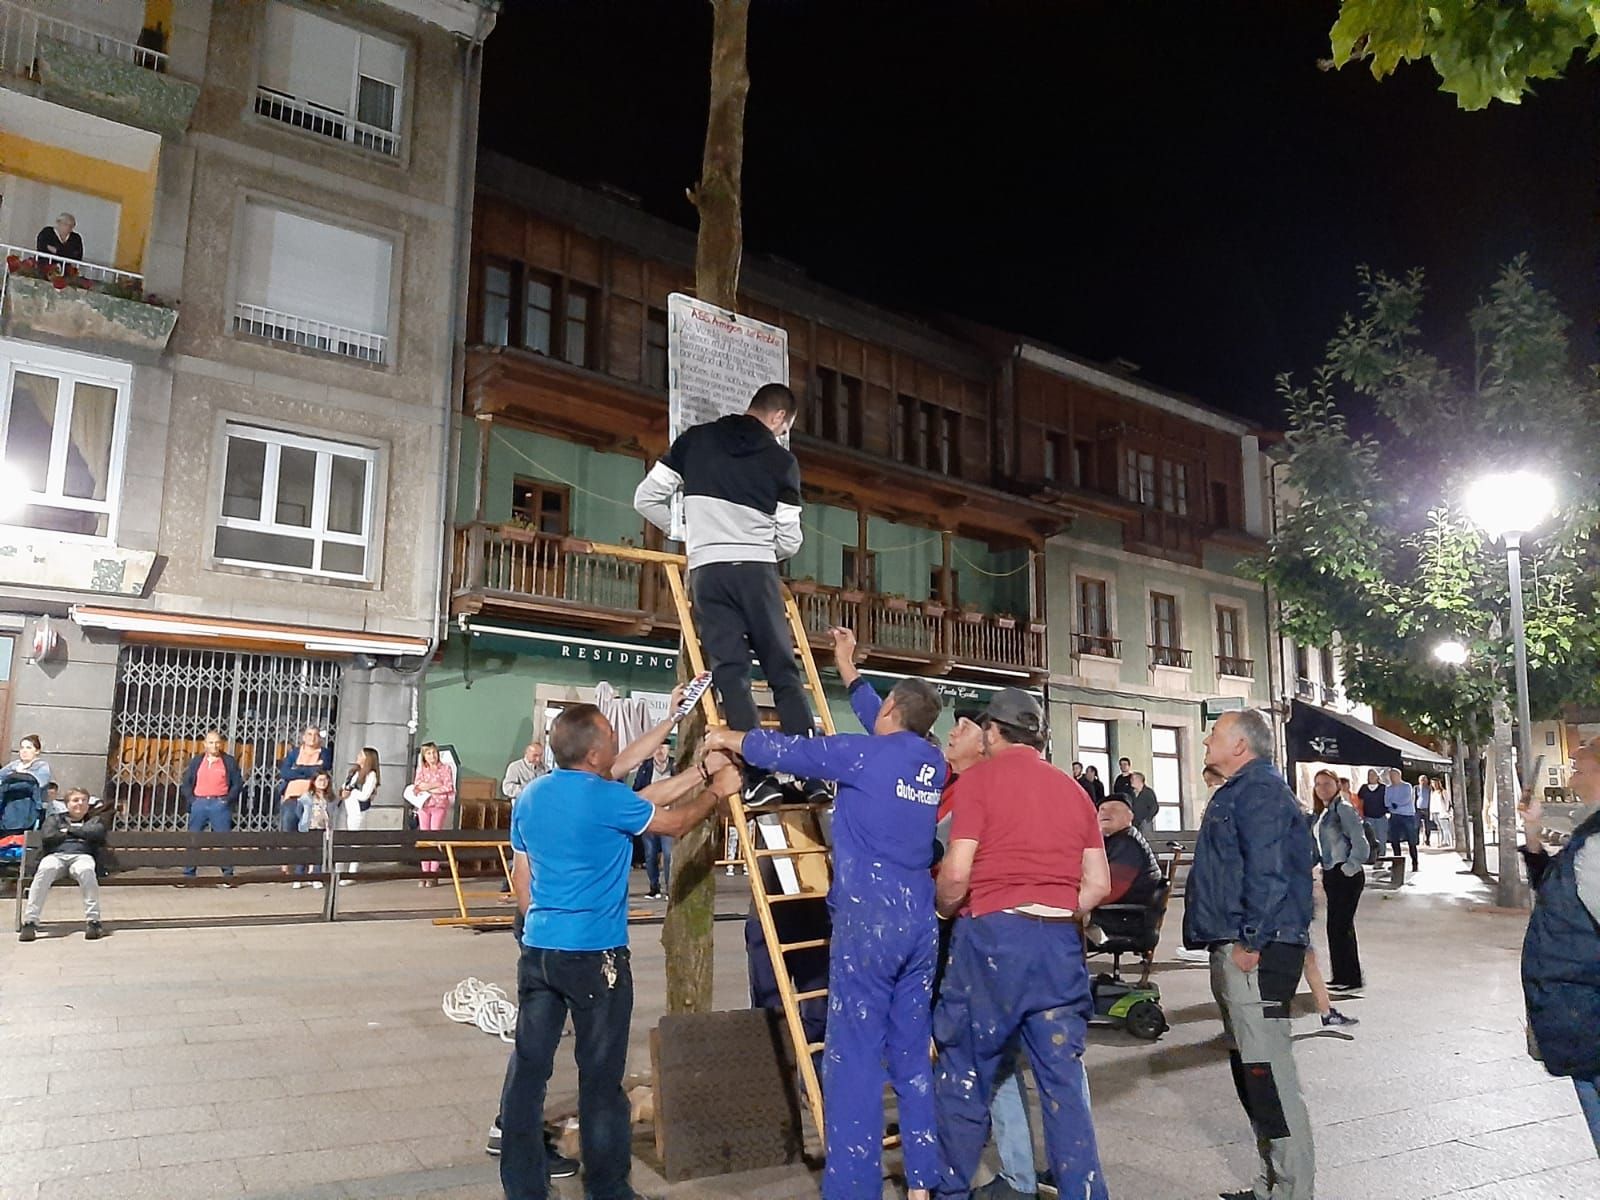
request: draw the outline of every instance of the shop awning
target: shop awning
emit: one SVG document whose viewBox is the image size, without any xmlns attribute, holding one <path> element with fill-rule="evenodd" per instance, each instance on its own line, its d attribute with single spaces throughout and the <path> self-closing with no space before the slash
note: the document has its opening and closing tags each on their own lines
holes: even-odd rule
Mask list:
<svg viewBox="0 0 1600 1200">
<path fill-rule="evenodd" d="M 430 651 L 429 639 L 383 634 L 247 621 L 223 618 L 202 618 L 166 613 L 77 604 L 70 609 L 71 620 L 84 629 L 98 629 L 147 637 L 236 645 L 245 644 L 270 644 L 315 653 L 341 655 L 365 654 L 379 656 L 422 656 Z"/>
<path fill-rule="evenodd" d="M 676 670 L 678 646 L 614 638 L 599 638 L 580 632 L 551 630 L 491 619 L 463 615 L 458 618 L 458 626 L 476 642 L 526 655 L 548 657 L 592 664 L 671 673 Z"/>
<path fill-rule="evenodd" d="M 1314 762 L 1367 767 L 1397 767 L 1404 771 L 1428 771 L 1449 767 L 1452 760 L 1398 735 L 1357 718 L 1296 700 L 1293 704 L 1287 730 L 1288 754 L 1294 762 Z"/>
</svg>

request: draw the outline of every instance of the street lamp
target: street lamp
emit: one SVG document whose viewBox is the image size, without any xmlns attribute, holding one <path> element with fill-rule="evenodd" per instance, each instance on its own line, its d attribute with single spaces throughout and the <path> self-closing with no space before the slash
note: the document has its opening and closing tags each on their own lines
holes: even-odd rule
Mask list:
<svg viewBox="0 0 1600 1200">
<path fill-rule="evenodd" d="M 1442 664 L 1449 666 L 1460 666 L 1465 664 L 1469 657 L 1469 651 L 1465 644 L 1457 640 L 1452 639 L 1438 643 L 1433 650 L 1433 657 Z"/>
<path fill-rule="evenodd" d="M 1524 534 L 1544 521 L 1555 508 L 1555 491 L 1547 479 L 1529 470 L 1484 475 L 1469 486 L 1464 496 L 1467 515 L 1493 541 L 1502 539 L 1506 543 L 1514 656 L 1517 712 L 1520 729 L 1518 751 L 1520 772 L 1531 770 L 1531 731 L 1521 573 L 1520 541 Z"/>
</svg>

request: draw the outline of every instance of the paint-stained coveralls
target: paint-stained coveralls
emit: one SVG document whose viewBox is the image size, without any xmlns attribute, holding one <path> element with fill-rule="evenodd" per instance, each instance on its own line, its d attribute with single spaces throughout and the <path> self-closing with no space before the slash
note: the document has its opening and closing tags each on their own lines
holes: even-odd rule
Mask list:
<svg viewBox="0 0 1600 1200">
<path fill-rule="evenodd" d="M 896 1091 L 907 1183 L 910 1188 L 932 1188 L 939 1175 L 930 1061 L 931 991 L 937 944 L 932 868 L 937 808 L 946 771 L 941 751 L 926 739 L 906 730 L 881 736 L 843 735 L 806 739 L 757 730 L 744 738 L 743 756 L 753 766 L 839 783 L 833 826 L 834 875 L 829 900 L 833 923 L 829 973 L 829 1004 L 823 1066 L 827 1159 L 822 1188 L 823 1200 L 876 1200 L 882 1193 L 883 1086 L 886 1076 Z M 871 729 L 881 703 L 869 684 L 858 679 L 849 692 L 856 715 Z"/>
</svg>

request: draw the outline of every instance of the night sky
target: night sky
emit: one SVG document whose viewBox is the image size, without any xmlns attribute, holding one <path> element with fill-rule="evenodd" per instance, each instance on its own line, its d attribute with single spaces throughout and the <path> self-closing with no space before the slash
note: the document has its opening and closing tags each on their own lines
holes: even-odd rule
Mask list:
<svg viewBox="0 0 1600 1200">
<path fill-rule="evenodd" d="M 803 267 L 814 279 L 911 314 L 950 312 L 1018 331 L 1092 358 L 1133 360 L 1147 379 L 1270 425 L 1281 422 L 1272 379 L 1281 370 L 1307 373 L 1354 297 L 1354 267 L 1425 268 L 1431 286 L 1427 325 L 1447 354 L 1464 349 L 1465 313 L 1505 260 L 1523 250 L 1574 321 L 1574 356 L 1594 362 L 1600 297 L 1600 66 L 1579 64 L 1518 106 L 1460 113 L 1424 63 L 1377 84 L 1363 68 L 1319 71 L 1336 4 L 1281 0 L 753 0 L 744 182 L 746 255 L 775 255 Z M 609 182 L 639 196 L 646 210 L 692 228 L 696 216 L 683 195 L 698 174 L 707 104 L 710 14 L 705 0 L 509 0 L 488 45 L 481 132 L 486 146 L 583 183 Z"/>
</svg>

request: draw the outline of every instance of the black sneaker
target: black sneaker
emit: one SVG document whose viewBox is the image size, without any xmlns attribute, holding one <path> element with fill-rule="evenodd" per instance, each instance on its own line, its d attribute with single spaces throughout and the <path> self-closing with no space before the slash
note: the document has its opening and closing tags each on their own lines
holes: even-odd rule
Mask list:
<svg viewBox="0 0 1600 1200">
<path fill-rule="evenodd" d="M 31 942 L 35 940 L 37 936 L 37 924 L 30 922 L 22 925 L 19 932 L 18 939 L 21 942 Z"/>
<path fill-rule="evenodd" d="M 85 940 L 98 940 L 104 936 L 103 930 L 101 922 L 96 920 L 87 922 L 85 928 Z"/>
<path fill-rule="evenodd" d="M 501 1154 L 502 1146 L 502 1132 L 498 1122 L 491 1125 L 485 1149 L 488 1155 L 497 1157 Z"/>
<path fill-rule="evenodd" d="M 805 802 L 811 804 L 832 804 L 836 798 L 835 786 L 831 783 L 819 780 L 805 780 L 801 785 Z"/>
<path fill-rule="evenodd" d="M 748 782 L 744 788 L 743 803 L 747 809 L 755 809 L 781 804 L 788 799 L 785 790 L 772 775 L 766 774 Z"/>
<path fill-rule="evenodd" d="M 577 1159 L 560 1154 L 555 1148 L 553 1141 L 547 1138 L 546 1143 L 546 1158 L 548 1175 L 553 1179 L 560 1179 L 574 1177 L 578 1172 L 580 1164 Z"/>
<path fill-rule="evenodd" d="M 1321 1017 L 1321 1023 L 1323 1027 L 1353 1027 L 1360 1024 L 1359 1019 L 1347 1016 L 1341 1013 L 1335 1008 L 1330 1007 L 1329 1012 Z"/>
</svg>

